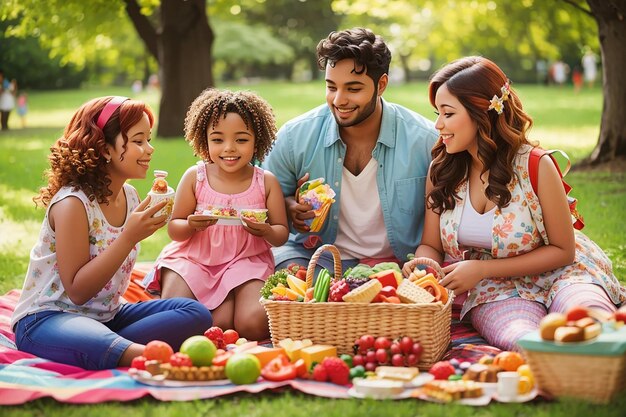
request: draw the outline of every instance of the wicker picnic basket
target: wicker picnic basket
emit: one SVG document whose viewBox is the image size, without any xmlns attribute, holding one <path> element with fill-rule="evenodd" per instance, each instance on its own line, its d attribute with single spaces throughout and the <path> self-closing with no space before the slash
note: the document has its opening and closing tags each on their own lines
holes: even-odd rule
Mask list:
<svg viewBox="0 0 626 417">
<path fill-rule="evenodd" d="M 364 334 L 394 338 L 401 336 L 409 336 L 422 344 L 424 351 L 418 364 L 419 369 L 427 370 L 442 357 L 448 347 L 450 340 L 451 308 L 453 296 L 449 298 L 445 305 L 440 302 L 420 304 L 362 303 L 332 302 L 309 303 L 290 301 L 277 301 L 260 299 L 268 315 L 272 343 L 276 346 L 281 339 L 290 338 L 295 340 L 310 339 L 316 344 L 327 344 L 336 346 L 339 354 L 346 353 L 353 354 L 354 341 Z M 308 265 L 306 279 L 307 289 L 313 286 L 313 277 L 318 260 L 324 251 L 328 251 L 332 254 L 334 263 L 334 279 L 341 279 L 342 275 L 340 254 L 335 246 L 326 244 L 317 249 Z M 417 263 L 430 265 L 443 277 L 443 273 L 438 265 L 429 259 L 419 258 Z"/>
<path fill-rule="evenodd" d="M 555 342 L 541 342 L 541 338 L 535 332 L 525 336 L 517 343 L 524 349 L 524 354 L 540 389 L 550 395 L 557 397 L 572 397 L 579 398 L 596 403 L 608 403 L 617 395 L 626 391 L 626 344 L 624 343 L 626 332 L 619 332 L 610 334 L 606 337 L 600 334 L 599 343 L 605 343 L 600 349 L 603 354 L 596 354 L 584 353 L 585 345 L 589 346 L 589 342 L 583 342 L 572 348 L 566 344 L 560 347 L 565 351 L 555 351 L 547 346 Z M 581 349 L 575 352 L 571 349 Z"/>
</svg>

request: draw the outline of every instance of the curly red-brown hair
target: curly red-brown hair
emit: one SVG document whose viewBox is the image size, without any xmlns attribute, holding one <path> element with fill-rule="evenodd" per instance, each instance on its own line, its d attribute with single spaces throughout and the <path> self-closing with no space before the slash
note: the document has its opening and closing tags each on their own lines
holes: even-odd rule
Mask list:
<svg viewBox="0 0 626 417">
<path fill-rule="evenodd" d="M 145 103 L 135 100 L 126 100 L 113 112 L 102 130 L 96 124 L 98 117 L 105 106 L 113 97 L 109 96 L 92 99 L 85 103 L 78 109 L 65 129 L 63 136 L 58 139 L 50 149 L 49 159 L 50 167 L 45 173 L 48 181 L 47 186 L 41 188 L 38 195 L 33 199 L 35 203 L 47 207 L 54 195 L 64 186 L 70 186 L 77 190 L 81 190 L 93 201 L 103 204 L 112 193 L 109 189 L 110 180 L 106 166 L 107 145 L 114 146 L 117 136 L 121 133 L 124 143 L 124 150 L 128 139 L 127 134 L 128 130 L 139 122 L 145 113 L 149 117 L 150 127 L 154 122 L 154 116 L 151 110 Z"/>
<path fill-rule="evenodd" d="M 210 124 L 214 127 L 221 118 L 225 118 L 228 113 L 236 113 L 242 118 L 247 128 L 253 131 L 255 136 L 255 147 L 254 158 L 261 163 L 273 145 L 277 130 L 273 111 L 269 103 L 253 92 L 247 91 L 232 91 L 209 88 L 205 90 L 193 101 L 187 113 L 184 127 L 185 137 L 194 150 L 194 154 L 200 157 L 206 161 L 210 161 L 207 133 Z"/>
<path fill-rule="evenodd" d="M 483 162 L 484 172 L 489 170 L 488 186 L 486 190 L 487 197 L 497 202 L 499 207 L 505 207 L 510 202 L 511 196 L 508 185 L 513 177 L 513 160 L 523 144 L 529 144 L 527 134 L 532 125 L 532 118 L 524 112 L 521 102 L 515 91 L 511 88 L 508 100 L 504 102 L 504 109 L 501 115 L 494 110 L 489 110 L 490 101 L 494 95 L 502 96 L 501 88 L 509 81 L 503 72 L 495 63 L 484 57 L 472 56 L 456 60 L 446 65 L 432 76 L 429 88 L 429 97 L 431 104 L 435 107 L 435 97 L 438 89 L 445 84 L 449 92 L 459 100 L 477 126 L 478 158 Z M 454 208 L 458 196 L 456 192 L 460 184 L 468 178 L 472 157 L 468 152 L 448 154 L 440 138 L 431 150 L 432 160 L 430 177 L 433 187 L 427 197 L 428 207 L 439 213 Z"/>
</svg>

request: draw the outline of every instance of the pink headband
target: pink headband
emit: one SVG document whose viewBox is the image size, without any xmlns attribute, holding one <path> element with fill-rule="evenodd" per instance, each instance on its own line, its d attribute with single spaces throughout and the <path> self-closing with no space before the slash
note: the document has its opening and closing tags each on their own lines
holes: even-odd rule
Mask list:
<svg viewBox="0 0 626 417">
<path fill-rule="evenodd" d="M 118 96 L 114 96 L 105 106 L 101 112 L 98 118 L 97 122 L 97 126 L 102 130 L 106 124 L 109 120 L 111 116 L 115 111 L 124 101 L 129 100 L 129 97 Z"/>
</svg>

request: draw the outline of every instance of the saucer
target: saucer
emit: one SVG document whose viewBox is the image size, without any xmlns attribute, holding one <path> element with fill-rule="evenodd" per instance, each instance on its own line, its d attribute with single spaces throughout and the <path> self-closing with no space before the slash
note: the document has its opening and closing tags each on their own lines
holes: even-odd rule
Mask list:
<svg viewBox="0 0 626 417">
<path fill-rule="evenodd" d="M 406 399 L 411 397 L 411 389 L 406 389 L 402 392 L 398 394 L 392 395 L 383 395 L 379 396 L 370 394 L 364 394 L 356 391 L 355 387 L 351 387 L 347 392 L 349 396 L 359 399 L 364 399 L 368 398 L 376 400 L 393 400 Z"/>
<path fill-rule="evenodd" d="M 529 393 L 518 395 L 512 398 L 499 398 L 496 390 L 493 395 L 494 400 L 503 403 L 522 403 L 532 401 L 538 394 L 537 388 L 533 388 Z"/>
</svg>

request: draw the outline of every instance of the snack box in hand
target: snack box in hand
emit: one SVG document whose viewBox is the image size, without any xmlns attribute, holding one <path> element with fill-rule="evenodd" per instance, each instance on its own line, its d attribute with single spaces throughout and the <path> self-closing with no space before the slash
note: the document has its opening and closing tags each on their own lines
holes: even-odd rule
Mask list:
<svg viewBox="0 0 626 417">
<path fill-rule="evenodd" d="M 299 202 L 311 205 L 316 217 L 312 219 L 305 220 L 305 222 L 309 227 L 311 232 L 319 232 L 321 229 L 327 217 L 331 205 L 335 202 L 334 198 L 336 194 L 332 188 L 327 184 L 324 183 L 325 179 L 323 178 L 318 178 L 303 183 L 299 189 L 297 197 Z"/>
</svg>

